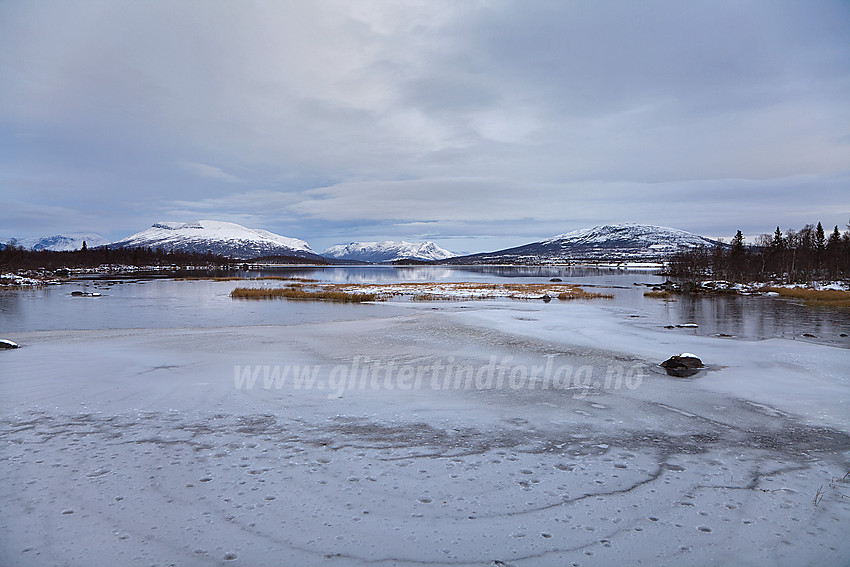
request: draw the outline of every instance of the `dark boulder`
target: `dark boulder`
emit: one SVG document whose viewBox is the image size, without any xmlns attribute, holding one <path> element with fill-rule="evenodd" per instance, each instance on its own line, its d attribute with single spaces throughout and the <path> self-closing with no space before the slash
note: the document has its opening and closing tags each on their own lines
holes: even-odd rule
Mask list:
<svg viewBox="0 0 850 567">
<path fill-rule="evenodd" d="M 673 356 L 660 364 L 667 371 L 668 375 L 679 377 L 684 377 L 691 376 L 699 372 L 704 366 L 701 360 L 693 354 L 687 353 L 683 353 Z"/>
<path fill-rule="evenodd" d="M 12 341 L 4 339 L 0 339 L 0 349 L 13 349 L 20 348 L 18 344 Z"/>
</svg>

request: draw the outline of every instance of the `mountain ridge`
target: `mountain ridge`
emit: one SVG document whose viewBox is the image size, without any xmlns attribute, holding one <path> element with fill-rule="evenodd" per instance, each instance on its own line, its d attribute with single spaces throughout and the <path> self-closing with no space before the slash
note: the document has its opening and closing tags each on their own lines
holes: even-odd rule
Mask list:
<svg viewBox="0 0 850 567">
<path fill-rule="evenodd" d="M 403 241 L 357 242 L 352 242 L 348 244 L 332 246 L 321 253 L 324 257 L 342 260 L 362 261 L 376 263 L 392 262 L 406 259 L 422 261 L 434 261 L 443 260 L 453 257 L 453 253 L 440 247 L 431 241 L 419 242 L 408 242 Z"/>
<path fill-rule="evenodd" d="M 54 251 L 71 251 L 81 249 L 83 242 L 86 242 L 87 249 L 107 244 L 109 242 L 98 234 L 92 233 L 68 233 L 36 238 L 22 239 L 12 238 L 8 239 L 4 244 L 11 244 L 35 251 L 45 250 Z"/>
<path fill-rule="evenodd" d="M 210 253 L 245 260 L 263 257 L 294 257 L 316 261 L 382 263 L 405 261 L 434 262 L 451 264 L 472 263 L 529 264 L 582 261 L 599 262 L 659 262 L 676 252 L 702 246 L 711 247 L 718 245 L 717 241 L 679 229 L 661 226 L 630 223 L 600 225 L 559 234 L 544 240 L 501 250 L 458 256 L 432 242 L 383 241 L 379 242 L 357 242 L 329 247 L 320 256 L 303 240 L 279 235 L 262 229 L 250 229 L 238 224 L 220 221 L 203 220 L 192 222 L 157 222 L 147 229 L 112 243 L 93 233 L 72 233 L 39 239 L 9 240 L 17 245 L 37 250 L 78 250 L 84 239 L 89 248 L 106 245 L 110 248 L 129 247 L 144 247 L 187 252 Z"/>
<path fill-rule="evenodd" d="M 147 229 L 120 240 L 108 244 L 108 248 L 131 247 L 146 247 L 187 252 L 211 253 L 243 260 L 266 256 L 294 256 L 304 258 L 321 259 L 304 240 L 283 236 L 260 229 L 251 229 L 235 223 L 207 220 L 201 220 L 189 223 L 171 222 L 156 222 Z"/>
<path fill-rule="evenodd" d="M 524 263 L 576 261 L 631 261 L 638 262 L 661 261 L 678 251 L 703 246 L 709 247 L 717 245 L 717 241 L 679 229 L 654 225 L 646 225 L 634 223 L 622 223 L 581 229 L 557 235 L 548 239 L 493 252 L 468 255 L 449 259 L 447 263 Z"/>
</svg>

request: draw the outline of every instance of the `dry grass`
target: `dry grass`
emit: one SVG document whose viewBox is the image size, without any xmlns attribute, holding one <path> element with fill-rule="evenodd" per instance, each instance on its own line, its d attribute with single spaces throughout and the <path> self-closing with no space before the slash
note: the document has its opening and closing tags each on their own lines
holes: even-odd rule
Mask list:
<svg viewBox="0 0 850 567">
<path fill-rule="evenodd" d="M 648 291 L 644 293 L 644 297 L 664 299 L 669 298 L 674 294 L 668 290 L 660 290 L 658 291 Z"/>
<path fill-rule="evenodd" d="M 315 283 L 321 281 L 316 279 L 295 277 L 283 276 L 264 276 L 255 278 L 255 279 L 260 281 L 265 280 L 288 281 L 300 282 L 307 283 Z"/>
<path fill-rule="evenodd" d="M 193 276 L 188 276 L 186 277 L 175 278 L 174 281 L 239 281 L 244 280 L 247 278 L 237 277 L 215 277 Z"/>
<path fill-rule="evenodd" d="M 231 298 L 244 299 L 284 299 L 339 302 L 356 303 L 378 300 L 377 295 L 369 293 L 355 293 L 332 290 L 322 290 L 310 291 L 294 287 L 287 287 L 283 288 L 235 288 L 231 293 Z"/>
<path fill-rule="evenodd" d="M 414 300 L 428 301 L 433 300 L 463 300 L 505 298 L 524 300 L 540 299 L 546 296 L 563 300 L 609 298 L 614 296 L 607 294 L 588 292 L 578 286 L 570 284 L 537 284 L 468 282 L 417 282 L 398 284 L 371 284 L 364 286 L 371 291 L 387 297 L 402 295 L 410 296 Z M 351 290 L 351 284 L 337 284 Z"/>
<path fill-rule="evenodd" d="M 344 302 L 382 301 L 394 297 L 405 296 L 415 301 L 468 300 L 505 298 L 521 300 L 531 300 L 540 299 L 546 296 L 563 300 L 609 298 L 613 296 L 607 294 L 588 292 L 575 285 L 569 284 L 531 284 L 464 282 L 423 282 L 388 284 L 350 284 L 308 283 L 304 280 L 293 281 L 289 280 L 285 287 L 275 288 L 236 288 L 230 295 L 234 298 L 257 299 L 288 299 L 321 300 Z"/>
<path fill-rule="evenodd" d="M 785 297 L 802 300 L 804 304 L 814 306 L 845 309 L 850 308 L 850 291 L 834 290 L 817 290 L 805 288 L 768 287 L 764 290 L 778 293 L 781 297 Z"/>
<path fill-rule="evenodd" d="M 442 295 L 433 293 L 422 293 L 413 295 L 409 298 L 413 301 L 448 301 L 457 300 L 458 298 L 446 295 Z"/>
<path fill-rule="evenodd" d="M 597 298 L 608 299 L 613 298 L 613 294 L 605 294 L 592 292 L 588 292 L 577 286 L 570 286 L 570 289 L 558 293 L 556 297 L 560 300 L 585 299 L 599 299 Z"/>
</svg>

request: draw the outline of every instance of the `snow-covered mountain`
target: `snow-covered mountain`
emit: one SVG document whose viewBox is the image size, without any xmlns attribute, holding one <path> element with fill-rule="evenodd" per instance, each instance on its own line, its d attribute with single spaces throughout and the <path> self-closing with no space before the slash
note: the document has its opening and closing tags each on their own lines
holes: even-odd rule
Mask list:
<svg viewBox="0 0 850 567">
<path fill-rule="evenodd" d="M 11 239 L 8 241 L 20 246 L 32 250 L 71 251 L 80 249 L 85 240 L 87 248 L 91 248 L 106 244 L 107 240 L 97 234 L 91 233 L 71 233 L 64 235 L 57 235 L 35 239 Z"/>
<path fill-rule="evenodd" d="M 157 222 L 146 230 L 110 244 L 109 248 L 128 247 L 139 247 L 162 248 L 166 250 L 205 253 L 209 252 L 238 259 L 250 259 L 265 256 L 296 256 L 306 258 L 320 258 L 305 241 L 279 235 L 261 229 L 250 229 L 234 223 L 207 220 L 189 223 L 169 222 Z"/>
<path fill-rule="evenodd" d="M 495 252 L 478 254 L 451 259 L 453 263 L 467 262 L 480 263 L 530 263 L 575 260 L 608 261 L 652 261 L 663 260 L 671 254 L 680 250 L 704 246 L 711 247 L 717 245 L 716 241 L 678 229 L 658 226 L 627 223 L 624 224 L 605 225 L 582 229 L 558 235 L 546 240 Z"/>
<path fill-rule="evenodd" d="M 329 258 L 377 263 L 407 259 L 429 261 L 446 259 L 455 255 L 431 242 L 382 241 L 384 242 L 353 242 L 349 244 L 333 246 L 325 250 L 322 255 Z"/>
</svg>

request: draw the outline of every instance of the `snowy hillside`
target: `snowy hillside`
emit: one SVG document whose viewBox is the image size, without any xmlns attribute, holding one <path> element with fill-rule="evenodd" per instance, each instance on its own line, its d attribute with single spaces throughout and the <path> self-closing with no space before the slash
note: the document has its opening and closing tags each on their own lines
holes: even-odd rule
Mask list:
<svg viewBox="0 0 850 567">
<path fill-rule="evenodd" d="M 14 242 L 15 245 L 34 250 L 69 251 L 78 250 L 82 247 L 82 243 L 85 241 L 88 248 L 94 247 L 106 244 L 107 242 L 104 238 L 97 234 L 91 233 L 72 233 L 65 235 L 57 235 L 35 239 L 11 239 L 10 242 Z"/>
<path fill-rule="evenodd" d="M 329 258 L 379 263 L 388 262 L 404 259 L 409 259 L 429 261 L 446 259 L 455 255 L 450 252 L 441 248 L 432 242 L 382 241 L 384 242 L 354 242 L 347 245 L 339 245 L 331 247 L 324 251 L 322 255 Z"/>
<path fill-rule="evenodd" d="M 591 228 L 577 230 L 556 236 L 540 244 L 557 244 L 564 248 L 592 250 L 618 248 L 659 251 L 705 246 L 714 246 L 716 242 L 701 236 L 678 229 L 658 226 L 627 223 L 623 224 L 598 226 Z"/>
<path fill-rule="evenodd" d="M 572 260 L 592 260 L 597 261 L 626 260 L 641 261 L 662 260 L 676 251 L 703 246 L 709 247 L 716 246 L 716 241 L 678 229 L 660 226 L 625 223 L 626 224 L 603 225 L 561 234 L 546 240 L 496 252 L 480 254 L 464 257 L 468 261 L 479 262 L 518 263 Z"/>
<path fill-rule="evenodd" d="M 165 222 L 156 223 L 148 229 L 111 244 L 109 248 L 126 247 L 148 247 L 187 252 L 212 253 L 240 259 L 249 259 L 264 256 L 281 255 L 305 257 L 318 257 L 306 242 L 298 239 L 278 235 L 264 230 L 250 229 L 234 223 L 206 220 L 202 220 L 191 223 Z"/>
</svg>

